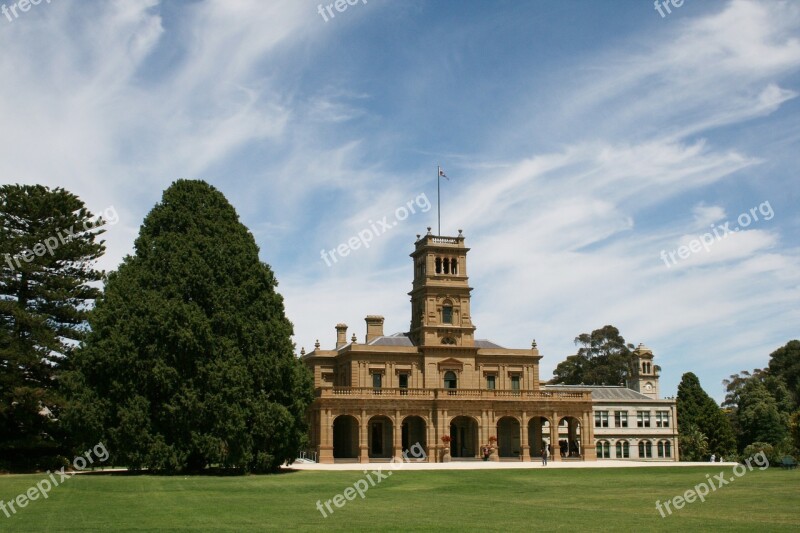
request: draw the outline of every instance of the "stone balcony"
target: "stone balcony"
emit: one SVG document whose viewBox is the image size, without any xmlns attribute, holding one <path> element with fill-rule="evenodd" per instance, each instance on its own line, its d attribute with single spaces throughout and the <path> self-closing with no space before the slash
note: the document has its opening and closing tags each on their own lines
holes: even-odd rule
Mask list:
<svg viewBox="0 0 800 533">
<path fill-rule="evenodd" d="M 344 398 L 363 399 L 390 398 L 424 399 L 437 400 L 487 399 L 492 400 L 510 400 L 514 401 L 525 400 L 591 401 L 591 391 L 510 390 L 460 389 L 439 388 L 435 389 L 351 387 L 325 387 L 314 390 L 317 398 Z"/>
</svg>

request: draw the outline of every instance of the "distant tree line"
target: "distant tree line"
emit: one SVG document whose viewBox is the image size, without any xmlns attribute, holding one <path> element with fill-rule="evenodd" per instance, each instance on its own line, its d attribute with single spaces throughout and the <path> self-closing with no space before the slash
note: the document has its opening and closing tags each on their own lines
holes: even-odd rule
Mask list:
<svg viewBox="0 0 800 533">
<path fill-rule="evenodd" d="M 681 461 L 705 461 L 712 455 L 727 458 L 745 458 L 763 450 L 772 463 L 787 455 L 800 455 L 800 341 L 794 339 L 771 354 L 768 368 L 740 372 L 723 381 L 727 394 L 721 407 L 703 389 L 696 375 L 690 372 L 684 374 L 678 388 L 677 409 Z M 636 362 L 632 344 L 627 343 L 615 326 L 608 326 L 577 336 L 574 343 L 579 346 L 578 351 L 557 365 L 551 383 L 595 385 L 627 385 L 632 378 Z"/>
</svg>

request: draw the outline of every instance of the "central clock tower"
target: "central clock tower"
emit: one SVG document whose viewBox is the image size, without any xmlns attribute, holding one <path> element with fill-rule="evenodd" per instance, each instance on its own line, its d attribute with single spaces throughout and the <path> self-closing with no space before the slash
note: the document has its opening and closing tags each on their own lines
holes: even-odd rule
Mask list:
<svg viewBox="0 0 800 533">
<path fill-rule="evenodd" d="M 476 328 L 472 323 L 470 309 L 470 294 L 472 290 L 468 283 L 466 258 L 469 250 L 464 244 L 464 237 L 460 229 L 457 237 L 434 236 L 428 227 L 428 234 L 417 239 L 414 251 L 411 255 L 414 266 L 414 276 L 412 290 L 409 294 L 412 306 L 410 336 L 416 346 L 447 346 L 474 347 L 474 332 Z"/>
</svg>

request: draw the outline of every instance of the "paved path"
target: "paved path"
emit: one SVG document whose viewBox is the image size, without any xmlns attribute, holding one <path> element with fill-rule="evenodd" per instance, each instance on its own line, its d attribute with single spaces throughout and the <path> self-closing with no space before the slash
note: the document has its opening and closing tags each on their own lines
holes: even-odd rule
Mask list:
<svg viewBox="0 0 800 533">
<path fill-rule="evenodd" d="M 575 461 L 554 462 L 550 461 L 546 467 L 539 461 L 526 462 L 512 462 L 456 461 L 445 463 L 412 462 L 395 464 L 387 462 L 318 464 L 314 463 L 300 463 L 296 462 L 287 468 L 291 470 L 348 471 L 371 469 L 411 470 L 467 470 L 490 469 L 545 469 L 578 468 L 618 468 L 641 467 L 695 467 L 702 466 L 731 467 L 737 464 L 733 462 L 716 463 L 704 462 L 656 462 L 621 460 Z"/>
</svg>

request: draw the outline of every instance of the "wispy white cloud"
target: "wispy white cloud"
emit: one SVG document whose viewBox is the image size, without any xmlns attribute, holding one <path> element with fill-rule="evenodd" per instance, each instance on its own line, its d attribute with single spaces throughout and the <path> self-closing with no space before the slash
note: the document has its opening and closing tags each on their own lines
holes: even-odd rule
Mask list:
<svg viewBox="0 0 800 533">
<path fill-rule="evenodd" d="M 311 1 L 206 0 L 176 6 L 155 0 L 86 3 L 56 3 L 0 28 L 0 175 L 4 180 L 66 186 L 97 211 L 114 204 L 121 221 L 109 231 L 105 267 L 112 268 L 130 248 L 142 219 L 168 184 L 178 177 L 205 178 L 224 191 L 258 239 L 263 259 L 275 265 L 299 345 L 332 344 L 334 323 L 346 320 L 362 339 L 365 314 L 384 313 L 388 331 L 408 329 L 412 239 L 435 221 L 435 212 L 415 215 L 330 269 L 319 258 L 319 249 L 332 247 L 424 192 L 434 205 L 432 170 L 441 161 L 453 179 L 443 185 L 444 233 L 464 229 L 471 247 L 470 270 L 478 335 L 511 346 L 527 346 L 534 336 L 545 354 L 543 378 L 570 352 L 574 336 L 611 322 L 631 340 L 648 342 L 662 358 L 667 392 L 684 372 L 698 367 L 714 377 L 759 364 L 798 321 L 799 261 L 792 235 L 800 224 L 795 215 L 776 208 L 775 219 L 749 227 L 668 268 L 658 252 L 675 249 L 733 214 L 769 198 L 774 203 L 797 186 L 775 175 L 774 154 L 796 153 L 798 133 L 790 120 L 776 121 L 796 103 L 800 45 L 800 8 L 793 3 L 734 0 L 700 16 L 661 21 L 656 31 L 637 31 L 614 40 L 597 30 L 593 48 L 545 67 L 517 58 L 512 80 L 491 76 L 481 50 L 497 38 L 477 32 L 486 18 L 438 21 L 453 28 L 449 35 L 418 23 L 435 3 L 371 4 L 325 23 Z M 767 155 L 743 134 L 756 121 L 770 121 L 782 141 Z M 369 35 L 383 16 L 398 24 L 397 34 Z M 508 100 L 492 97 L 500 85 L 521 88 Z M 412 47 L 402 25 L 424 44 Z M 513 15 L 495 7 L 496 21 Z M 455 125 L 448 129 L 436 122 L 445 117 Z"/>
</svg>

